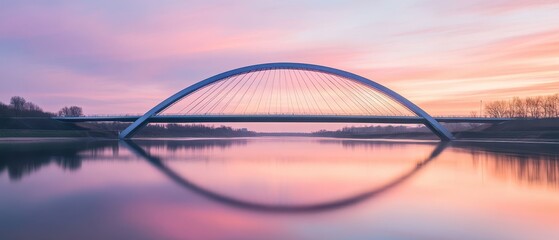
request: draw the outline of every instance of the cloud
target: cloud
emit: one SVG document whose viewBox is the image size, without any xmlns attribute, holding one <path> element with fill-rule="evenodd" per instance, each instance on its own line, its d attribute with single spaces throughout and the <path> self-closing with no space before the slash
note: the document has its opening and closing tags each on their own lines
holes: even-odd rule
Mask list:
<svg viewBox="0 0 559 240">
<path fill-rule="evenodd" d="M 0 91 L 0 98 L 7 99 L 12 95 L 22 95 L 52 111 L 69 101 L 80 103 L 88 113 L 133 113 L 145 111 L 164 98 L 193 83 L 227 70 L 257 63 L 282 61 L 305 62 L 330 66 L 357 73 L 389 87 L 436 113 L 465 112 L 467 108 L 447 107 L 458 101 L 477 102 L 478 98 L 496 96 L 540 94 L 548 93 L 551 88 L 538 90 L 541 86 L 553 86 L 558 81 L 557 66 L 559 48 L 557 24 L 559 17 L 548 14 L 556 8 L 553 1 L 515 1 L 505 1 L 413 2 L 364 2 L 350 3 L 334 1 L 325 3 L 292 1 L 236 2 L 188 2 L 163 1 L 156 3 L 145 1 L 127 1 L 115 4 L 110 1 L 83 2 L 73 1 L 56 1 L 51 4 L 11 2 L 0 10 L 0 79 L 4 87 Z M 488 12 L 502 13 L 481 17 L 471 16 Z M 447 106 L 430 104 L 435 101 L 448 102 Z M 448 11 L 456 8 L 465 14 Z M 449 14 L 432 14 L 442 10 Z M 400 18 L 388 13 L 399 12 Z"/>
<path fill-rule="evenodd" d="M 478 0 L 452 1 L 453 2 L 436 0 L 431 2 L 433 6 L 436 6 L 442 10 L 449 11 L 453 13 L 484 14 L 505 14 L 517 11 L 527 11 L 536 8 L 544 8 L 559 4 L 557 1 L 553 0 L 494 0 L 490 1 Z"/>
</svg>

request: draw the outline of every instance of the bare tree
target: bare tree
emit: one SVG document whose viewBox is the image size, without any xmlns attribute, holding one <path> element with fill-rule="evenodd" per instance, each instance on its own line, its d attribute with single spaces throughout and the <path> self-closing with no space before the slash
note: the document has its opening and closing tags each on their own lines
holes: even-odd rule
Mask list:
<svg viewBox="0 0 559 240">
<path fill-rule="evenodd" d="M 514 97 L 511 103 L 512 106 L 510 107 L 513 109 L 513 113 L 511 117 L 527 118 L 527 114 L 526 101 L 518 97 Z"/>
<path fill-rule="evenodd" d="M 16 111 L 20 111 L 24 110 L 24 106 L 26 102 L 26 101 L 23 97 L 17 96 L 13 96 L 10 100 L 10 107 L 16 110 Z"/>
<path fill-rule="evenodd" d="M 72 106 L 68 107 L 63 107 L 58 113 L 59 116 L 72 117 L 76 117 L 83 116 L 83 111 L 81 107 L 75 106 Z"/>
<path fill-rule="evenodd" d="M 548 118 L 559 117 L 559 94 L 553 94 L 555 95 L 543 96 L 538 96 L 528 97 L 524 99 L 516 97 L 509 101 L 494 101 L 486 104 L 486 113 L 492 117 L 501 117 L 508 116 L 506 117 L 527 118 L 527 117 L 534 118 Z"/>
<path fill-rule="evenodd" d="M 512 100 L 510 101 L 504 101 L 505 106 L 505 116 L 511 118 L 515 117 L 515 108 Z"/>
<path fill-rule="evenodd" d="M 543 113 L 543 117 L 551 118 L 552 117 L 557 117 L 558 113 L 557 114 L 559 103 L 559 94 L 554 94 L 556 95 L 552 95 L 544 97 L 542 105 Z"/>
<path fill-rule="evenodd" d="M 541 110 L 543 99 L 541 96 L 538 96 L 534 97 L 530 97 L 526 98 L 526 104 L 527 110 L 531 118 L 540 118 L 541 116 L 542 111 Z"/>
<path fill-rule="evenodd" d="M 501 117 L 505 117 L 507 112 L 508 112 L 508 105 L 506 101 L 492 101 L 494 102 L 490 102 L 485 105 L 485 110 L 488 115 L 492 117 L 500 118 Z"/>
<path fill-rule="evenodd" d="M 42 111 L 42 109 L 37 105 L 31 102 L 25 102 L 23 106 L 24 111 L 25 110 L 32 111 Z"/>
<path fill-rule="evenodd" d="M 559 94 L 555 94 L 554 97 L 555 100 L 554 107 L 555 105 L 554 110 L 554 117 L 559 117 Z"/>
</svg>

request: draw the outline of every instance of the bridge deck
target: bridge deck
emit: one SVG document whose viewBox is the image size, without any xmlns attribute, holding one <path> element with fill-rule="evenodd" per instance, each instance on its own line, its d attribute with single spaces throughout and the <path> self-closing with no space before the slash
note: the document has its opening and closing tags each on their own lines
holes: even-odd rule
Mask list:
<svg viewBox="0 0 559 240">
<path fill-rule="evenodd" d="M 150 118 L 148 122 L 157 123 L 203 123 L 210 122 L 214 123 L 229 122 L 305 122 L 338 123 L 382 123 L 423 124 L 425 119 L 415 116 L 364 116 L 342 115 L 250 115 L 158 115 Z M 135 122 L 140 116 L 86 116 L 82 117 L 53 117 L 53 119 L 66 122 Z M 472 117 L 434 117 L 438 122 L 453 123 L 495 123 L 512 120 L 512 118 L 494 118 Z"/>
</svg>

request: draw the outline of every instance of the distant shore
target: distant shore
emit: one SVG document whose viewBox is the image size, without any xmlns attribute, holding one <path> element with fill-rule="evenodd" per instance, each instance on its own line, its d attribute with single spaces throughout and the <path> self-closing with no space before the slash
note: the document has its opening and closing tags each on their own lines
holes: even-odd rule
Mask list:
<svg viewBox="0 0 559 240">
<path fill-rule="evenodd" d="M 1 133 L 5 130 L 0 130 L 0 142 L 19 142 L 40 141 L 44 140 L 53 141 L 82 140 L 118 140 L 117 134 L 112 136 L 82 133 L 68 133 L 64 131 L 51 131 L 48 133 L 39 130 L 35 133 L 31 132 L 27 132 L 24 134 L 11 134 L 7 136 Z M 257 138 L 262 137 L 319 137 L 343 139 L 376 139 L 399 140 L 430 140 L 437 141 L 437 137 L 427 133 L 423 134 L 412 133 L 390 134 L 367 135 L 355 136 L 319 136 L 308 133 L 281 133 L 265 134 L 266 133 L 247 137 Z M 507 133 L 507 137 L 494 136 L 486 134 L 479 135 L 470 133 L 456 133 L 456 141 L 469 141 L 480 142 L 484 141 L 497 142 L 501 141 L 512 142 L 555 142 L 559 143 L 559 138 L 532 138 L 520 133 L 516 136 L 511 133 Z M 246 137 L 248 136 L 198 136 L 194 137 L 190 136 L 158 137 L 148 137 L 144 136 L 138 138 L 145 139 L 174 138 L 233 138 Z"/>
<path fill-rule="evenodd" d="M 214 128 L 199 125 L 184 129 L 181 132 L 155 129 L 148 129 L 148 131 L 140 132 L 137 136 L 141 138 L 150 138 L 213 137 L 223 138 L 232 137 L 252 137 L 285 136 L 348 138 L 357 139 L 406 139 L 429 140 L 438 140 L 437 136 L 429 132 L 407 132 L 385 133 L 367 133 L 336 131 L 325 131 L 312 133 L 288 132 L 276 132 L 270 133 L 239 130 L 223 127 Z M 555 142 L 559 141 L 559 118 L 549 119 L 517 120 L 491 125 L 486 125 L 472 130 L 452 132 L 457 140 L 484 140 L 547 141 Z M 108 139 L 117 139 L 119 131 L 112 129 L 108 130 L 97 125 L 62 123 L 47 118 L 25 121 L 20 121 L 13 125 L 19 127 L 10 129 L 0 128 L 0 139 L 47 138 L 85 138 Z"/>
</svg>

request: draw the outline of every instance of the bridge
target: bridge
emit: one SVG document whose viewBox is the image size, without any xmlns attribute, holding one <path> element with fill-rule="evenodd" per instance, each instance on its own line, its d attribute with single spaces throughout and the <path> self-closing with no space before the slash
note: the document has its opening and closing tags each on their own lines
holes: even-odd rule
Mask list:
<svg viewBox="0 0 559 240">
<path fill-rule="evenodd" d="M 310 115 L 306 116 L 296 115 L 269 115 L 265 116 L 259 115 L 211 115 L 205 116 L 163 115 L 151 116 L 149 123 L 216 123 L 239 122 L 274 122 L 297 123 L 306 123 L 310 122 L 321 123 L 379 123 L 412 124 L 424 124 L 424 118 L 411 116 L 394 117 L 376 116 L 329 115 Z M 143 115 L 134 115 L 108 116 L 92 116 L 70 117 L 54 117 L 52 118 L 64 122 L 71 122 L 75 123 L 82 122 L 135 122 Z M 513 118 L 474 117 L 433 117 L 437 122 L 444 123 L 496 123 L 513 120 Z"/>
<path fill-rule="evenodd" d="M 133 116 L 104 116 L 58 117 L 53 118 L 61 121 L 72 122 L 103 121 L 130 122 L 133 123 L 120 133 L 119 138 L 124 139 L 131 138 L 136 132 L 149 123 L 192 123 L 215 122 L 304 122 L 373 123 L 424 124 L 443 141 L 453 140 L 453 136 L 440 122 L 454 123 L 459 122 L 485 123 L 506 121 L 511 119 L 501 118 L 432 117 L 418 106 L 394 91 L 376 82 L 349 72 L 324 66 L 300 63 L 266 63 L 239 68 L 218 74 L 185 88 L 164 100 L 143 115 Z"/>
</svg>

